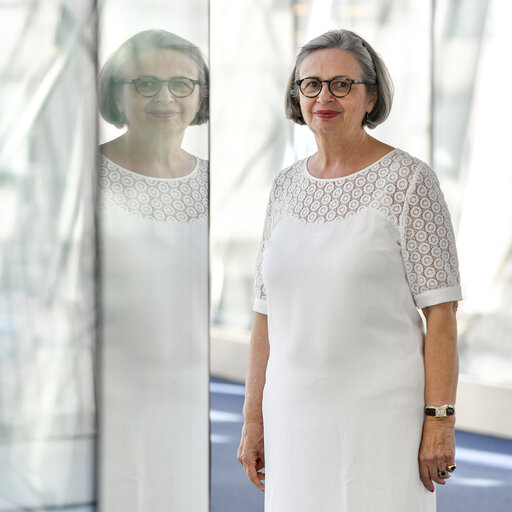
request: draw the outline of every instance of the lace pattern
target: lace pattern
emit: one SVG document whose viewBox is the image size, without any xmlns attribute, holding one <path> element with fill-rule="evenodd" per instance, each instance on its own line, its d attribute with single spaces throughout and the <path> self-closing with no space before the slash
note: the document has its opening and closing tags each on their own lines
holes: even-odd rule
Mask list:
<svg viewBox="0 0 512 512">
<path fill-rule="evenodd" d="M 429 291 L 459 285 L 458 264 L 453 230 L 448 210 L 436 175 L 426 164 L 402 151 L 397 148 L 368 168 L 341 178 L 331 179 L 318 179 L 309 174 L 306 167 L 307 161 L 302 159 L 281 172 L 274 180 L 267 209 L 263 238 L 258 257 L 255 283 L 256 297 L 261 300 L 267 300 L 261 270 L 266 242 L 270 237 L 277 222 L 285 216 L 301 223 L 320 223 L 342 221 L 369 209 L 383 216 L 396 227 L 400 236 L 402 256 L 411 292 L 415 297 Z"/>
<path fill-rule="evenodd" d="M 197 222 L 207 217 L 208 207 L 208 162 L 198 158 L 196 167 L 190 174 L 180 178 L 155 178 L 141 175 L 123 168 L 119 166 L 102 155 L 99 170 L 99 188 L 100 194 L 99 203 L 100 209 L 119 208 L 140 218 L 149 219 L 160 222 L 177 223 Z"/>
</svg>

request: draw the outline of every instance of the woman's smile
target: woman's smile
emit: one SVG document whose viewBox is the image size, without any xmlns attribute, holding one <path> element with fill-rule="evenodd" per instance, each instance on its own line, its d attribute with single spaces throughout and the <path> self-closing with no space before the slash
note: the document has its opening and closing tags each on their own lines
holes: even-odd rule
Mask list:
<svg viewBox="0 0 512 512">
<path fill-rule="evenodd" d="M 160 119 L 167 119 L 175 117 L 180 113 L 177 109 L 159 108 L 158 109 L 154 109 L 147 111 L 150 115 Z"/>
<path fill-rule="evenodd" d="M 322 119 L 330 119 L 335 117 L 339 115 L 341 112 L 339 111 L 327 109 L 323 109 L 321 110 L 316 110 L 314 113 L 316 116 Z"/>
</svg>

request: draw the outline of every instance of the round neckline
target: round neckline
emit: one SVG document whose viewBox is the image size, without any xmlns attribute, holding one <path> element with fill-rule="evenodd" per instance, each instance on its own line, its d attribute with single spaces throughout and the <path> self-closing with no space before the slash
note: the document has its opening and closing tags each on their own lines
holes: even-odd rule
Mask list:
<svg viewBox="0 0 512 512">
<path fill-rule="evenodd" d="M 140 179 L 146 179 L 158 181 L 162 182 L 171 181 L 173 182 L 188 179 L 196 175 L 198 171 L 200 159 L 193 155 L 195 159 L 195 164 L 193 169 L 188 173 L 182 176 L 178 177 L 156 177 L 150 176 L 133 171 L 122 166 L 112 160 L 106 156 L 102 153 L 100 153 L 102 158 L 124 172 L 136 177 Z"/>
<path fill-rule="evenodd" d="M 325 182 L 344 180 L 351 177 L 358 175 L 366 171 L 375 165 L 379 163 L 385 159 L 390 157 L 394 153 L 399 151 L 399 148 L 394 148 L 388 152 L 380 158 L 373 162 L 367 166 L 357 171 L 351 173 L 347 175 L 333 178 L 320 178 L 315 176 L 311 174 L 308 168 L 308 163 L 311 156 L 307 157 L 304 161 L 304 171 L 307 177 L 314 181 Z"/>
</svg>

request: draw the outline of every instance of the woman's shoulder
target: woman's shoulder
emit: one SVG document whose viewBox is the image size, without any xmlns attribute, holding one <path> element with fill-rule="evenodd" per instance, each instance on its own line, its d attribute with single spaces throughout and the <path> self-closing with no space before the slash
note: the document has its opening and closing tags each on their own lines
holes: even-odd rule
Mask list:
<svg viewBox="0 0 512 512">
<path fill-rule="evenodd" d="M 207 172 L 208 172 L 209 166 L 209 160 L 202 158 L 198 156 L 192 155 L 196 160 L 196 164 L 200 171 Z"/>
<path fill-rule="evenodd" d="M 283 183 L 287 179 L 295 179 L 300 176 L 303 172 L 304 168 L 306 164 L 307 158 L 305 158 L 296 161 L 290 165 L 280 170 L 274 179 L 274 184 L 278 185 Z"/>
<path fill-rule="evenodd" d="M 303 172 L 307 159 L 298 160 L 283 169 L 273 178 L 270 195 L 270 201 L 271 203 L 282 197 L 288 193 L 288 191 L 295 189 L 300 186 L 301 181 L 304 179 L 304 172 Z"/>
<path fill-rule="evenodd" d="M 400 176 L 407 179 L 411 188 L 415 188 L 423 183 L 429 188 L 439 186 L 439 179 L 436 173 L 429 164 L 420 158 L 416 157 L 401 149 L 395 148 L 391 156 L 391 160 L 387 166 L 391 170 L 395 169 L 398 170 Z"/>
<path fill-rule="evenodd" d="M 103 153 L 100 148 L 98 152 L 97 163 L 98 161 L 98 166 L 100 173 L 107 173 L 113 171 L 123 170 L 123 167 L 118 164 Z"/>
<path fill-rule="evenodd" d="M 122 159 L 119 158 L 117 149 L 119 142 L 119 138 L 102 144 L 98 148 L 98 160 L 100 173 L 103 172 L 122 171 L 126 169 L 121 163 Z"/>
<path fill-rule="evenodd" d="M 400 163 L 401 167 L 405 169 L 410 169 L 411 174 L 428 173 L 433 173 L 435 174 L 432 168 L 426 162 L 419 158 L 410 154 L 407 152 L 399 148 L 395 148 L 393 152 L 393 160 Z"/>
</svg>

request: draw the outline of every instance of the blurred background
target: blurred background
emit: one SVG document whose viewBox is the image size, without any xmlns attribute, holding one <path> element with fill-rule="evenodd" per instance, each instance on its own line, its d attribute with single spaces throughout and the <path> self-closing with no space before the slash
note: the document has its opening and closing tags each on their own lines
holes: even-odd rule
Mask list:
<svg viewBox="0 0 512 512">
<path fill-rule="evenodd" d="M 78 2 L 0 1 L 2 48 L 0 55 L 0 456 L 0 511 L 43 510 L 50 506 L 87 505 L 94 502 L 94 441 L 96 433 L 93 373 L 97 318 L 95 268 L 95 148 L 97 143 L 96 74 L 96 12 L 93 0 Z"/>
<path fill-rule="evenodd" d="M 508 153 L 512 107 L 509 99 L 512 4 L 503 0 L 209 0 L 181 2 L 158 0 L 0 0 L 0 27 L 3 34 L 0 73 L 0 511 L 55 510 L 85 511 L 94 508 L 95 443 L 96 433 L 94 368 L 98 321 L 95 204 L 96 147 L 117 134 L 97 121 L 96 69 L 119 44 L 134 33 L 147 28 L 169 29 L 193 41 L 209 55 L 212 73 L 210 130 L 199 126 L 187 133 L 186 148 L 211 161 L 211 343 L 213 462 L 233 459 L 238 436 L 253 298 L 253 275 L 271 180 L 282 168 L 316 150 L 307 128 L 295 126 L 284 117 L 284 90 L 298 47 L 329 28 L 348 28 L 361 34 L 384 58 L 395 84 L 395 103 L 389 120 L 373 132 L 375 136 L 428 162 L 438 174 L 451 212 L 457 236 L 464 299 L 459 309 L 461 373 L 458 401 L 458 427 L 464 431 L 495 436 L 484 441 L 499 455 L 504 445 L 493 445 L 492 439 L 512 438 L 512 210 L 508 196 L 512 187 L 512 163 Z M 473 479 L 469 484 L 494 489 L 511 483 L 512 458 L 490 458 L 503 479 Z M 215 509 L 226 512 L 251 510 L 242 504 Z M 234 485 L 229 472 L 223 473 L 224 494 Z M 474 459 L 480 452 L 461 452 Z"/>
</svg>

